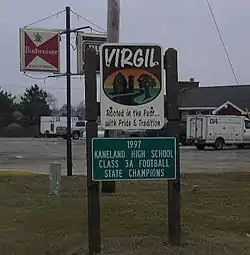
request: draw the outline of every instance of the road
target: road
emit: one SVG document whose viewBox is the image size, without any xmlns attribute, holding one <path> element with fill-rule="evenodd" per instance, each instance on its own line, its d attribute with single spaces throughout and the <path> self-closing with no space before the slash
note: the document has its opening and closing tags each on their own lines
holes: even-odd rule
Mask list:
<svg viewBox="0 0 250 255">
<path fill-rule="evenodd" d="M 61 139 L 47 139 L 25 138 L 0 138 L 0 170 L 6 170 L 10 169 L 15 170 L 25 170 L 45 173 L 49 173 L 49 166 L 51 162 L 61 162 L 63 166 L 63 174 L 66 174 L 66 141 Z M 207 173 L 225 171 L 250 171 L 250 150 L 225 149 L 221 151 L 207 150 L 203 151 L 199 151 L 192 147 L 181 147 L 181 172 L 185 173 L 190 172 L 209 172 Z M 85 140 L 73 141 L 73 174 L 86 174 L 86 155 Z"/>
</svg>

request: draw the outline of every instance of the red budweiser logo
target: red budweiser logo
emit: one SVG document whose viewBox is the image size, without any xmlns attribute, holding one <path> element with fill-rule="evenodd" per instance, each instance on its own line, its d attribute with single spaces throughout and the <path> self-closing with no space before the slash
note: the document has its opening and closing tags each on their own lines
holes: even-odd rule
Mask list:
<svg viewBox="0 0 250 255">
<path fill-rule="evenodd" d="M 36 46 L 35 44 L 30 37 L 26 34 L 25 35 L 25 64 L 26 68 L 36 57 L 38 57 L 44 60 L 49 64 L 56 68 L 57 70 L 59 67 L 59 60 L 58 37 L 59 35 L 57 34 L 52 37 L 48 40 L 41 44 L 42 45 Z"/>
</svg>

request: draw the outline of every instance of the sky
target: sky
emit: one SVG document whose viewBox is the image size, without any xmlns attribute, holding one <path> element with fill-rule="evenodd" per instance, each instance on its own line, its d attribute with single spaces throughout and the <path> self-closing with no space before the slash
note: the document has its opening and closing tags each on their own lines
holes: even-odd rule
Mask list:
<svg viewBox="0 0 250 255">
<path fill-rule="evenodd" d="M 172 47 L 178 49 L 178 60 L 179 80 L 188 80 L 193 77 L 200 82 L 200 86 L 225 85 L 232 85 L 236 83 L 211 16 L 206 0 L 177 0 L 173 1 L 159 0 L 121 0 L 120 43 L 154 43 L 159 44 L 165 49 Z M 23 27 L 45 17 L 65 9 L 69 5 L 73 11 L 90 20 L 106 30 L 107 22 L 107 0 L 88 0 L 82 1 L 50 0 L 36 1 L 24 0 L 20 1 L 9 0 L 3 2 L 0 9 L 0 27 L 1 31 L 0 50 L 0 60 L 1 74 L 0 87 L 18 96 L 23 93 L 26 87 L 36 84 L 54 95 L 57 99 L 58 106 L 66 103 L 66 78 L 60 78 L 40 79 L 46 76 L 35 73 L 29 73 L 33 78 L 27 77 L 20 72 L 19 35 L 19 28 Z M 250 84 L 249 62 L 250 58 L 250 35 L 249 31 L 250 17 L 249 13 L 250 7 L 250 0 L 233 1 L 223 0 L 210 0 L 211 5 L 240 84 Z M 84 99 L 84 78 L 73 76 L 72 81 L 72 104 L 76 105 Z M 38 23 L 30 27 L 65 29 L 65 12 L 57 16 Z M 72 28 L 81 27 L 90 24 L 72 13 L 71 20 Z M 62 72 L 65 72 L 65 40 L 63 38 L 61 48 L 61 60 Z M 72 72 L 76 72 L 76 51 L 72 49 Z M 75 42 L 73 37 L 72 43 L 73 47 Z"/>
</svg>

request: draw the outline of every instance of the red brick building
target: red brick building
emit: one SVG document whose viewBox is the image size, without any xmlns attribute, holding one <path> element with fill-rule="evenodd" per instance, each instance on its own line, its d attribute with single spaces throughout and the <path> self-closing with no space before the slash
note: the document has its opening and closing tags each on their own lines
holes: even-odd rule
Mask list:
<svg viewBox="0 0 250 255">
<path fill-rule="evenodd" d="M 233 104 L 229 101 L 226 102 L 213 111 L 212 114 L 219 115 L 234 115 L 238 116 L 242 115 L 246 115 L 247 113 L 235 105 Z"/>
</svg>

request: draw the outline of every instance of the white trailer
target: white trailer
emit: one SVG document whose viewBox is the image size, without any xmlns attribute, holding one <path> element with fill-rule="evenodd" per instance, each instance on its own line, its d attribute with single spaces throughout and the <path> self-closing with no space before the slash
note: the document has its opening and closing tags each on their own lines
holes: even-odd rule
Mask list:
<svg viewBox="0 0 250 255">
<path fill-rule="evenodd" d="M 40 119 L 40 135 L 49 137 L 56 136 L 57 128 L 58 127 L 67 126 L 67 117 L 57 116 L 41 116 Z M 72 117 L 71 120 L 71 124 L 73 128 L 78 120 L 78 117 Z"/>
<path fill-rule="evenodd" d="M 244 147 L 246 145 L 250 145 L 250 120 L 243 116 L 212 115 L 197 115 L 193 116 L 191 115 L 187 117 L 187 124 L 186 133 L 187 141 L 191 142 L 195 145 L 197 149 L 202 150 L 206 147 L 212 147 L 217 150 L 222 150 L 224 145 L 236 145 L 239 149 Z"/>
</svg>

